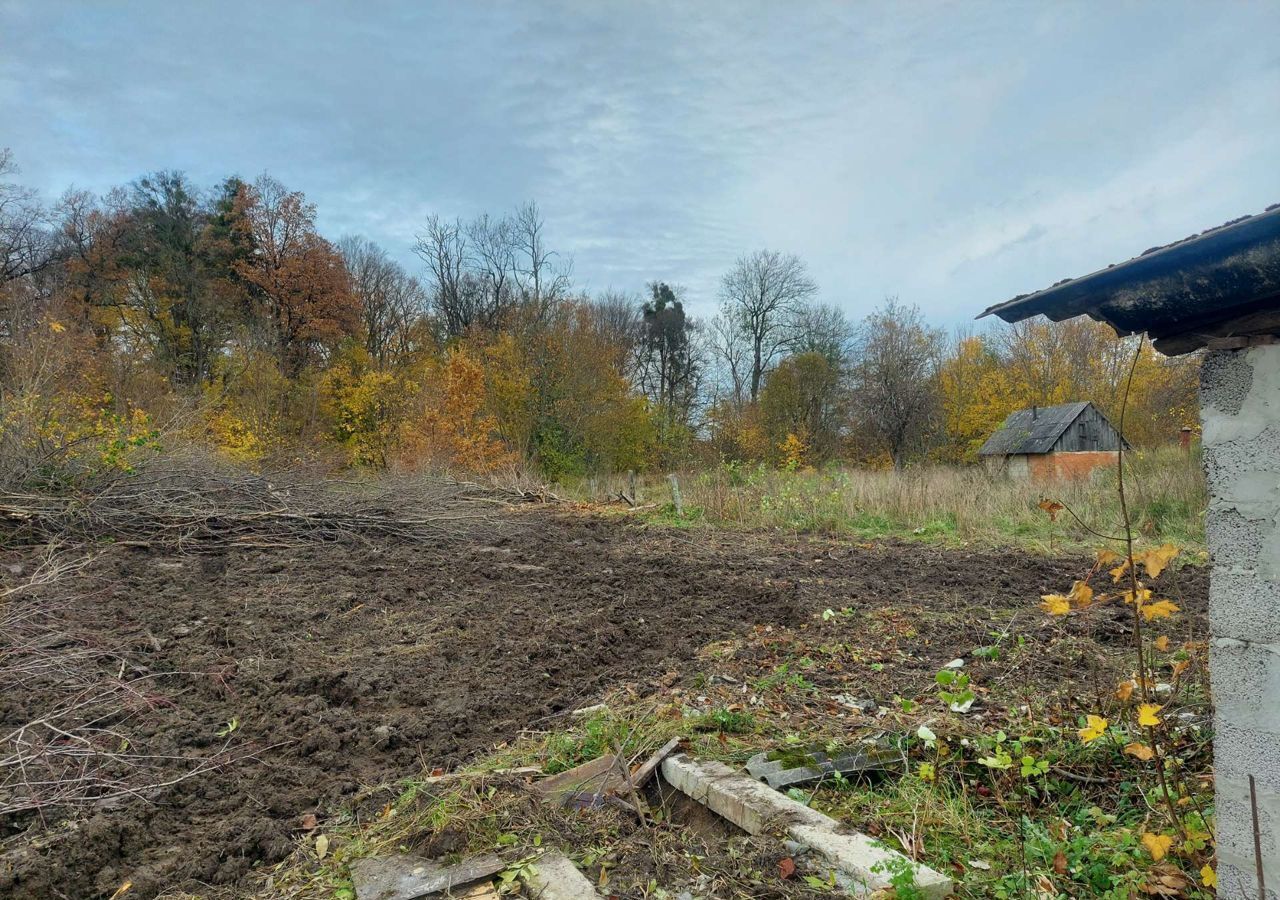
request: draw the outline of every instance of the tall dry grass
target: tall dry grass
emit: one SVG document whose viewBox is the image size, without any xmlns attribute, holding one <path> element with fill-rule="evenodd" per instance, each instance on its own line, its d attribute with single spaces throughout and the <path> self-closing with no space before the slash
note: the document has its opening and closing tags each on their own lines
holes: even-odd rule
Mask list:
<svg viewBox="0 0 1280 900">
<path fill-rule="evenodd" d="M 988 545 L 1017 545 L 1045 551 L 1098 546 L 1105 542 L 1092 532 L 1120 535 L 1121 523 L 1115 469 L 1097 470 L 1089 480 L 1033 484 L 987 473 L 982 467 L 922 466 L 900 472 L 847 468 L 792 472 L 757 466 L 725 465 L 706 471 L 679 474 L 686 515 L 680 522 L 744 528 L 769 528 L 797 532 L 838 533 L 864 537 L 930 538 Z M 1203 549 L 1203 516 L 1207 500 L 1199 454 L 1164 448 L 1126 454 L 1131 513 L 1141 541 L 1174 543 L 1192 550 Z M 641 478 L 641 502 L 655 505 L 656 516 L 673 521 L 670 489 L 664 477 Z M 592 479 L 572 486 L 572 494 L 599 501 L 626 489 L 626 478 Z M 1037 504 L 1047 496 L 1069 507 L 1053 521 Z"/>
</svg>

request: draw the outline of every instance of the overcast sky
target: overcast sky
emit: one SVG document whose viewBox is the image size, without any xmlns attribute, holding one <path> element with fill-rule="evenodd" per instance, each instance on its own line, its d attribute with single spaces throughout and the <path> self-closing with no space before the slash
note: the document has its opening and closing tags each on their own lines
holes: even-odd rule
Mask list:
<svg viewBox="0 0 1280 900">
<path fill-rule="evenodd" d="M 180 168 L 201 184 L 267 171 L 317 202 L 326 235 L 365 234 L 418 271 L 412 240 L 429 213 L 464 217 L 537 199 L 553 245 L 572 256 L 578 286 L 638 291 L 654 278 L 684 285 L 696 311 L 711 311 L 720 274 L 742 253 L 764 247 L 797 253 L 808 262 L 825 298 L 859 317 L 889 294 L 919 305 L 938 323 L 958 323 L 993 303 L 1105 265 L 1280 200 L 1280 2 L 917 2 L 824 4 L 813 2 L 349 3 L 0 0 L 0 146 L 11 146 L 26 182 L 55 197 L 70 184 L 99 191 L 159 168 Z"/>
</svg>

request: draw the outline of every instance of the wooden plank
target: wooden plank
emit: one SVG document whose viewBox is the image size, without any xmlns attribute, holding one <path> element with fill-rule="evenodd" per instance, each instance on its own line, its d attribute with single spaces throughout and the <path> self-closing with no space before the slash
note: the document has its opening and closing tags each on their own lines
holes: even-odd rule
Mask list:
<svg viewBox="0 0 1280 900">
<path fill-rule="evenodd" d="M 634 791 L 643 787 L 656 771 L 664 759 L 673 752 L 679 746 L 684 738 L 677 736 L 669 741 L 653 754 L 639 767 L 631 774 L 631 786 Z"/>
</svg>

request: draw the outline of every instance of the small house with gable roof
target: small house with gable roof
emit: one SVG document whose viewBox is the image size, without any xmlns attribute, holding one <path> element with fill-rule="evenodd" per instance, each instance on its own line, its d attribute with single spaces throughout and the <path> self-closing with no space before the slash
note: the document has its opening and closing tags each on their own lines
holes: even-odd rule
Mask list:
<svg viewBox="0 0 1280 900">
<path fill-rule="evenodd" d="M 1088 401 L 1019 410 L 1009 415 L 1001 427 L 988 438 L 978 452 L 990 471 L 1002 471 L 1016 478 L 1035 481 L 1086 477 L 1099 466 L 1116 466 L 1118 450 L 1128 445 L 1100 409 Z"/>
</svg>

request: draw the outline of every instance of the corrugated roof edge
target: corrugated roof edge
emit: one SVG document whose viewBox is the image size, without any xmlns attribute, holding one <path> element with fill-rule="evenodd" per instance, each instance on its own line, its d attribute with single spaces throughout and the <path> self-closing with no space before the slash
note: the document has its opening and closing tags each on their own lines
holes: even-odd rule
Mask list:
<svg viewBox="0 0 1280 900">
<path fill-rule="evenodd" d="M 1135 256 L 1120 263 L 1111 264 L 1104 268 L 1079 277 L 1062 279 L 1047 288 L 1018 295 L 1006 301 L 992 305 L 975 318 L 982 318 L 1041 295 L 1047 294 L 1066 285 L 1085 281 L 1135 263 L 1148 261 L 1159 254 L 1183 247 L 1190 243 L 1214 236 L 1248 223 L 1274 216 L 1280 220 L 1280 202 L 1267 206 L 1262 213 L 1243 216 L 1198 233 L 1168 244 L 1150 248 Z"/>
</svg>

